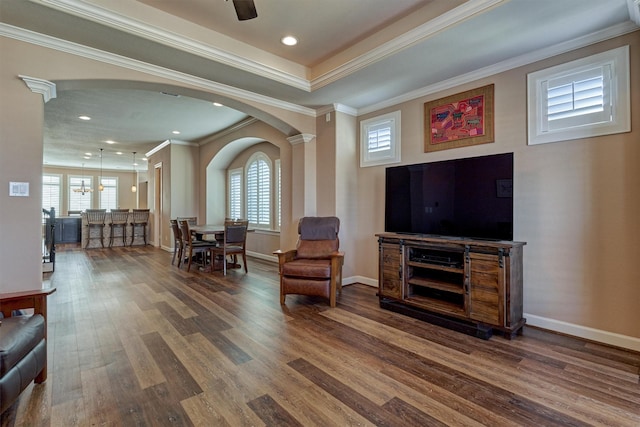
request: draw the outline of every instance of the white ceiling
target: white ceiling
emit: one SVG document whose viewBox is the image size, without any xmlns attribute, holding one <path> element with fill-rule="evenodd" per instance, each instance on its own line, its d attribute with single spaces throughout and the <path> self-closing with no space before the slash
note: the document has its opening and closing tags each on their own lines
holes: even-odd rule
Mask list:
<svg viewBox="0 0 640 427">
<path fill-rule="evenodd" d="M 338 103 L 360 114 L 411 97 L 421 96 L 478 77 L 637 29 L 630 20 L 627 0 L 255 0 L 258 18 L 248 21 L 237 21 L 232 2 L 217 0 L 0 0 L 0 34 L 12 37 L 34 37 L 22 29 L 54 37 L 47 42 L 53 46 L 67 41 L 100 51 L 104 58 L 129 58 L 137 60 L 134 66 L 176 71 L 189 78 L 207 83 L 220 97 L 163 94 L 158 88 L 132 85 L 115 87 L 107 82 L 57 82 L 57 96 L 45 105 L 44 163 L 51 165 L 97 167 L 100 147 L 104 149 L 104 169 L 131 169 L 131 152 L 144 153 L 168 139 L 197 142 L 257 113 L 238 102 L 229 102 L 225 95 L 260 97 L 271 104 L 309 111 Z M 280 38 L 288 33 L 297 36 L 300 43 L 291 49 L 281 45 Z M 76 118 L 83 113 L 93 118 L 86 123 Z M 219 100 L 227 107 L 213 107 L 213 100 Z M 92 160 L 83 159 L 84 152 L 92 152 Z M 107 138 L 118 143 L 107 146 Z"/>
</svg>

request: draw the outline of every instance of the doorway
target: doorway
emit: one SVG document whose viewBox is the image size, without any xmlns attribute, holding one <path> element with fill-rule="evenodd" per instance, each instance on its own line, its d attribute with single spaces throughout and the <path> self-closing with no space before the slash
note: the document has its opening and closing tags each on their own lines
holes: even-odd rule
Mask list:
<svg viewBox="0 0 640 427">
<path fill-rule="evenodd" d="M 162 162 L 161 162 L 154 165 L 154 220 L 153 225 L 154 225 L 155 247 L 162 247 L 162 225 L 161 227 L 163 213 L 162 204 Z"/>
</svg>

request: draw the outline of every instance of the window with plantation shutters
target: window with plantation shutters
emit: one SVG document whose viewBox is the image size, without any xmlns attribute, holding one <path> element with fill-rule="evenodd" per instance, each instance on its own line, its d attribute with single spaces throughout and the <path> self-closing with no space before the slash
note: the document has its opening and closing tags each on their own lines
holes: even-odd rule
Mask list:
<svg viewBox="0 0 640 427">
<path fill-rule="evenodd" d="M 543 123 L 545 130 L 569 127 L 592 123 L 598 123 L 610 120 L 611 114 L 611 103 L 609 98 L 611 77 L 611 65 L 606 65 L 567 76 L 553 79 L 543 82 L 543 91 L 547 93 L 546 118 Z"/>
<path fill-rule="evenodd" d="M 603 135 L 630 131 L 629 64 L 629 50 L 627 45 L 619 48 L 536 72 L 528 74 L 528 109 L 529 145 Z"/>
<path fill-rule="evenodd" d="M 246 199 L 247 209 L 247 218 L 251 224 L 257 227 L 269 228 L 271 224 L 271 163 L 268 157 L 262 153 L 257 153 L 252 156 L 247 165 L 246 180 L 246 187 L 247 195 Z"/>
<path fill-rule="evenodd" d="M 242 211 L 242 168 L 239 168 L 228 171 L 228 216 L 231 218 L 243 218 Z"/>
<path fill-rule="evenodd" d="M 118 208 L 118 200 L 117 183 L 118 185 L 117 177 L 102 177 L 102 184 L 105 188 L 97 193 L 99 194 L 100 209 L 105 209 L 110 210 Z"/>
<path fill-rule="evenodd" d="M 361 121 L 360 128 L 360 166 L 363 167 L 395 163 L 400 162 L 400 110 L 392 113 Z"/>
<path fill-rule="evenodd" d="M 42 200 L 42 208 L 48 211 L 53 207 L 55 210 L 56 216 L 61 216 L 61 183 L 62 179 L 61 175 L 43 175 Z"/>
</svg>

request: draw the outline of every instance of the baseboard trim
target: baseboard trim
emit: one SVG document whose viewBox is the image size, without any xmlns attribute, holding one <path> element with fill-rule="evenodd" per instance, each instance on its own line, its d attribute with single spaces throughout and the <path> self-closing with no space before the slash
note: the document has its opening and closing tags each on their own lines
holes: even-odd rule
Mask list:
<svg viewBox="0 0 640 427">
<path fill-rule="evenodd" d="M 524 316 L 527 320 L 527 325 L 533 326 L 593 341 L 640 352 L 640 338 L 633 337 L 610 332 L 587 327 L 566 322 L 525 313 Z"/>
<path fill-rule="evenodd" d="M 378 288 L 378 281 L 377 279 L 373 279 L 362 276 L 350 276 L 352 277 L 344 278 L 343 276 L 343 285 L 348 285 L 356 283 L 364 284 L 365 285 L 374 287 Z"/>
</svg>

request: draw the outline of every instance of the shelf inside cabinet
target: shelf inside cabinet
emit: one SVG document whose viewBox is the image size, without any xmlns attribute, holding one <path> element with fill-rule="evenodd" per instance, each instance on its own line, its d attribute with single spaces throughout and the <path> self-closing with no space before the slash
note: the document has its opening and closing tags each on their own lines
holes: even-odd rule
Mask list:
<svg viewBox="0 0 640 427">
<path fill-rule="evenodd" d="M 426 278 L 414 276 L 407 281 L 408 284 L 423 287 L 437 289 L 442 291 L 449 292 L 457 294 L 463 294 L 464 290 L 462 284 L 463 283 L 453 283 L 445 281 L 430 278 Z"/>
<path fill-rule="evenodd" d="M 461 273 L 465 270 L 463 267 L 455 265 L 449 265 L 435 264 L 427 262 L 417 261 L 407 261 L 406 265 L 410 266 L 422 268 L 427 268 L 431 269 L 451 272 L 456 273 Z"/>
</svg>

